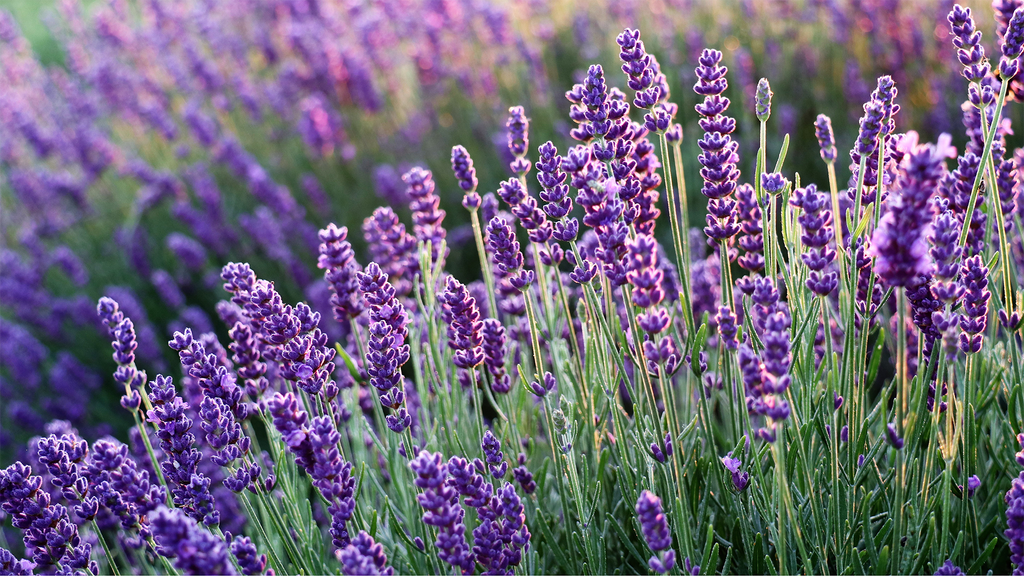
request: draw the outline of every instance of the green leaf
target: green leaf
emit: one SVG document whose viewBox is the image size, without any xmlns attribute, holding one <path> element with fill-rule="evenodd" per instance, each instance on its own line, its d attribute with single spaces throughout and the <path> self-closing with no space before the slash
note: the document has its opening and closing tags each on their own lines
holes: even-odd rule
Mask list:
<svg viewBox="0 0 1024 576">
<path fill-rule="evenodd" d="M 545 541 L 550 545 L 544 548 L 551 551 L 562 570 L 557 570 L 554 572 L 562 572 L 567 573 L 571 571 L 573 567 L 570 564 L 557 540 L 552 533 L 548 525 L 548 521 L 546 515 L 539 507 L 537 510 L 538 520 L 537 524 L 540 528 Z"/>
<path fill-rule="evenodd" d="M 878 565 L 874 566 L 876 575 L 885 575 L 890 573 L 888 565 L 889 563 L 889 546 L 887 545 L 880 549 Z"/>
<path fill-rule="evenodd" d="M 707 574 L 707 567 L 711 561 L 713 548 L 717 546 L 714 541 L 714 526 L 709 523 L 706 537 L 706 541 L 702 556 L 701 567 L 701 574 Z"/>
<path fill-rule="evenodd" d="M 356 365 L 354 361 L 341 345 L 340 343 L 336 343 L 335 348 L 337 352 L 342 358 L 346 365 L 350 374 L 355 381 L 360 383 L 364 382 L 360 375 Z"/>
<path fill-rule="evenodd" d="M 625 532 L 619 521 L 615 519 L 610 513 L 606 515 L 608 523 L 616 534 L 619 539 L 626 548 L 637 560 L 639 562 L 646 566 L 648 561 L 639 552 L 633 544 L 632 541 Z"/>
<path fill-rule="evenodd" d="M 994 551 L 996 546 L 1000 540 L 999 537 L 993 537 L 988 544 L 975 561 L 968 569 L 965 573 L 972 574 L 980 574 L 985 563 Z"/>
<path fill-rule="evenodd" d="M 774 172 L 780 172 L 781 170 L 787 155 L 790 142 L 790 138 L 789 133 L 785 134 L 783 142 L 777 162 L 775 168 Z"/>
</svg>

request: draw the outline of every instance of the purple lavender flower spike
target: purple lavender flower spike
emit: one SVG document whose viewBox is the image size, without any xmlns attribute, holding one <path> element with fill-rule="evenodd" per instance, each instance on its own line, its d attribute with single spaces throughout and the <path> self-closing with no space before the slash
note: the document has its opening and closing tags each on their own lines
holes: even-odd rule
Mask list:
<svg viewBox="0 0 1024 576">
<path fill-rule="evenodd" d="M 479 309 L 475 300 L 464 285 L 452 276 L 448 276 L 445 283 L 445 290 L 440 294 L 439 299 L 446 309 L 446 319 L 449 323 L 448 330 L 448 345 L 454 352 L 453 362 L 459 367 L 465 369 L 473 369 L 484 361 L 483 342 Z"/>
<path fill-rule="evenodd" d="M 934 576 L 964 576 L 964 571 L 953 563 L 952 560 L 947 559 L 943 565 L 939 567 Z"/>
<path fill-rule="evenodd" d="M 740 228 L 743 233 L 738 242 L 745 253 L 737 258 L 737 262 L 742 268 L 755 273 L 763 270 L 765 263 L 763 253 L 764 248 L 762 214 L 757 202 L 754 187 L 748 184 L 742 184 L 736 188 L 736 196 L 738 203 L 738 211 L 741 221 Z M 752 290 L 752 276 L 745 276 L 737 281 L 737 285 L 748 285 Z M 741 288 L 744 292 L 749 294 L 748 290 Z"/>
<path fill-rule="evenodd" d="M 534 280 L 534 271 L 523 269 L 524 260 L 520 250 L 520 246 L 507 222 L 502 218 L 497 216 L 488 223 L 487 230 L 488 244 L 496 265 L 497 271 L 510 279 L 511 285 L 522 291 L 526 289 Z"/>
<path fill-rule="evenodd" d="M 238 562 L 239 567 L 244 575 L 248 576 L 263 575 L 266 571 L 267 558 L 266 554 L 259 554 L 257 549 L 249 537 L 237 536 L 231 543 L 230 548 L 232 554 Z"/>
<path fill-rule="evenodd" d="M 960 326 L 963 331 L 960 336 L 959 346 L 962 351 L 969 354 L 976 353 L 981 350 L 985 329 L 987 324 L 988 304 L 991 294 L 988 289 L 988 281 L 989 270 L 984 264 L 980 254 L 964 260 L 961 266 L 961 275 L 965 292 L 963 297 L 964 313 L 960 319 Z"/>
<path fill-rule="evenodd" d="M 1020 72 L 1021 65 L 1020 59 L 1024 46 L 1024 7 L 1018 7 L 1014 12 L 1009 21 L 1002 39 L 1001 47 L 1002 55 L 999 66 L 1000 77 L 1007 80 L 1012 79 Z"/>
<path fill-rule="evenodd" d="M 336 320 L 343 323 L 358 316 L 362 310 L 363 304 L 358 295 L 358 286 L 356 278 L 358 268 L 351 245 L 347 239 L 348 231 L 346 227 L 338 227 L 331 222 L 327 227 L 318 231 L 321 243 L 319 249 L 318 268 L 325 270 L 324 277 L 333 292 L 331 300 Z"/>
<path fill-rule="evenodd" d="M 656 340 L 657 335 L 665 331 L 669 327 L 670 319 L 666 311 L 660 305 L 666 295 L 663 288 L 664 273 L 658 266 L 657 242 L 651 235 L 639 234 L 633 239 L 626 242 L 628 253 L 626 264 L 626 278 L 633 287 L 632 298 L 633 304 L 645 310 L 637 316 L 638 324 L 650 337 L 643 342 L 644 354 L 648 361 L 650 370 L 656 374 L 662 365 L 666 372 L 672 374 L 678 368 L 681 357 L 670 335 L 666 335 Z"/>
<path fill-rule="evenodd" d="M 387 416 L 387 424 L 395 433 L 400 433 L 411 425 L 411 417 L 404 405 L 404 391 L 401 368 L 409 359 L 408 333 L 407 329 L 408 315 L 403 305 L 397 300 L 395 290 L 377 264 L 372 262 L 358 276 L 361 289 L 370 308 L 370 335 L 366 360 L 370 382 L 378 391 L 383 406 L 393 409 L 395 413 Z"/>
<path fill-rule="evenodd" d="M 985 58 L 985 50 L 981 43 L 982 34 L 976 27 L 970 8 L 965 8 L 957 3 L 947 17 L 954 37 L 953 43 L 957 50 L 957 58 L 964 67 L 963 76 L 971 82 L 978 82 L 989 74 L 989 66 Z"/>
<path fill-rule="evenodd" d="M 398 295 L 403 296 L 411 292 L 413 273 L 419 268 L 416 259 L 417 240 L 408 233 L 405 226 L 390 207 L 378 207 L 363 223 L 362 230 L 369 247 L 372 261 L 376 262 L 388 276 Z"/>
<path fill-rule="evenodd" d="M 414 233 L 418 241 L 431 242 L 432 258 L 435 262 L 440 255 L 440 245 L 446 236 L 446 230 L 441 226 L 446 212 L 439 208 L 440 199 L 434 192 L 435 185 L 430 171 L 419 167 L 414 167 L 402 176 L 403 181 L 407 184 L 407 193 L 410 200 L 410 208 L 413 215 Z"/>
<path fill-rule="evenodd" d="M 360 531 L 348 546 L 336 552 L 337 558 L 341 564 L 342 574 L 349 576 L 363 575 L 384 576 L 391 576 L 394 572 L 394 568 L 386 566 L 387 558 L 381 544 L 375 542 L 371 536 L 364 531 Z"/>
<path fill-rule="evenodd" d="M 950 135 L 942 135 L 937 144 L 918 145 L 916 132 L 910 132 L 900 141 L 900 148 L 906 152 L 899 176 L 898 193 L 894 192 L 889 198 L 886 209 L 872 237 L 868 253 L 877 257 L 875 271 L 888 286 L 907 286 L 919 276 L 931 274 L 934 266 L 929 255 L 926 236 L 934 216 L 934 205 L 929 201 L 941 177 L 945 158 L 956 151 L 950 146 Z"/>
<path fill-rule="evenodd" d="M 701 54 L 696 72 L 698 83 L 693 87 L 696 93 L 704 96 L 704 101 L 695 107 L 701 116 L 700 125 L 706 132 L 698 144 L 702 151 L 698 159 L 702 166 L 701 175 L 704 180 L 702 192 L 709 200 L 708 205 L 707 226 L 704 231 L 712 241 L 723 242 L 737 234 L 740 228 L 736 211 L 737 204 L 731 197 L 736 187 L 740 172 L 736 167 L 738 143 L 732 140 L 730 135 L 737 125 L 734 119 L 724 115 L 730 103 L 729 99 L 722 95 L 728 85 L 725 75 L 728 68 L 719 65 L 723 54 L 716 50 L 705 49 Z"/>
<path fill-rule="evenodd" d="M 33 574 L 33 564 L 26 560 L 19 560 L 9 551 L 0 547 L 0 573 L 9 574 L 13 576 L 27 576 Z"/>
<path fill-rule="evenodd" d="M 481 196 L 476 191 L 478 181 L 472 159 L 466 149 L 462 145 L 457 145 L 452 148 L 451 157 L 451 163 L 452 169 L 461 189 L 465 192 L 462 202 L 464 207 L 470 210 L 479 208 L 481 201 Z"/>
<path fill-rule="evenodd" d="M 481 329 L 483 340 L 482 348 L 484 355 L 484 363 L 492 377 L 492 390 L 499 394 L 507 394 L 511 389 L 511 380 L 505 368 L 505 361 L 507 348 L 506 341 L 506 331 L 501 322 L 493 318 L 487 318 L 483 320 Z"/>
<path fill-rule="evenodd" d="M 1012 482 L 1010 490 L 1006 494 L 1004 498 L 1006 505 L 1007 528 L 1003 534 L 1009 542 L 1011 555 L 1010 560 L 1014 567 L 1014 574 L 1020 573 L 1024 568 L 1024 470 Z"/>
<path fill-rule="evenodd" d="M 766 122 L 769 118 L 771 114 L 771 101 L 773 94 L 769 83 L 766 78 L 761 78 L 758 83 L 755 94 L 755 113 L 759 122 Z"/>
<path fill-rule="evenodd" d="M 508 149 L 515 159 L 509 165 L 512 172 L 518 177 L 524 176 L 531 168 L 530 162 L 526 157 L 529 146 L 529 121 L 522 106 L 511 106 L 509 110 L 509 116 L 506 123 L 507 133 Z"/>
<path fill-rule="evenodd" d="M 638 499 L 635 510 L 646 542 L 655 555 L 650 558 L 649 565 L 652 570 L 660 574 L 671 571 L 675 563 L 675 551 L 671 548 L 672 542 L 671 534 L 663 511 L 661 499 L 649 491 L 644 490 Z"/>
<path fill-rule="evenodd" d="M 520 453 L 518 460 L 519 466 L 513 470 L 513 476 L 520 485 L 524 493 L 528 495 L 533 493 L 536 490 L 537 486 L 533 478 L 533 474 L 526 468 L 526 461 L 525 454 Z"/>
<path fill-rule="evenodd" d="M 234 566 L 230 560 L 228 547 L 225 542 L 197 524 L 195 520 L 187 516 L 179 509 L 169 509 L 162 506 L 153 512 L 150 518 L 150 527 L 160 555 L 174 560 L 174 566 L 186 574 L 236 574 Z"/>
<path fill-rule="evenodd" d="M 431 453 L 423 449 L 409 464 L 416 476 L 414 483 L 422 491 L 417 496 L 417 501 L 424 510 L 423 522 L 437 530 L 435 545 L 438 550 L 438 558 L 468 575 L 474 571 L 475 563 L 465 536 L 464 512 L 458 501 L 458 494 L 454 488 L 448 484 L 448 465 L 443 461 L 440 453 Z"/>
<path fill-rule="evenodd" d="M 806 283 L 807 288 L 819 296 L 826 296 L 838 287 L 838 273 L 825 271 L 836 258 L 836 251 L 831 247 L 834 237 L 829 196 L 824 193 L 819 193 L 815 184 L 810 184 L 806 187 L 798 189 L 791 195 L 790 204 L 795 207 L 801 208 L 803 213 L 797 218 L 803 228 L 801 240 L 808 250 L 800 256 L 802 260 L 811 271 Z"/>
<path fill-rule="evenodd" d="M 490 470 L 493 477 L 500 480 L 506 473 L 508 469 L 508 463 L 504 461 L 504 455 L 500 449 L 501 445 L 499 441 L 489 429 L 484 434 L 481 444 L 485 457 L 486 462 Z"/>
<path fill-rule="evenodd" d="M 737 318 L 730 308 L 726 306 L 720 306 L 714 318 L 718 326 L 718 331 L 722 344 L 728 349 L 735 350 L 738 344 L 737 337 L 738 331 Z"/>
<path fill-rule="evenodd" d="M 835 146 L 835 140 L 832 128 L 831 119 L 827 116 L 823 114 L 819 114 L 816 119 L 815 124 L 815 135 L 818 142 L 822 159 L 826 162 L 833 162 L 837 157 L 837 150 Z"/>
</svg>

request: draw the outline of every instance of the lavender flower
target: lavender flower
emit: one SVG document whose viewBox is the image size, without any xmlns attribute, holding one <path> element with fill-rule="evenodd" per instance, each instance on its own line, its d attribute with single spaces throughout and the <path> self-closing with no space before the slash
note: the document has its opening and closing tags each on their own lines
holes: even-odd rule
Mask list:
<svg viewBox="0 0 1024 576">
<path fill-rule="evenodd" d="M 445 285 L 445 289 L 438 298 L 444 306 L 448 323 L 448 345 L 454 352 L 453 362 L 459 367 L 465 369 L 473 369 L 484 361 L 483 342 L 481 331 L 480 313 L 475 299 L 469 293 L 465 286 L 452 276 L 448 276 Z"/>
<path fill-rule="evenodd" d="M 249 576 L 260 575 L 266 573 L 267 556 L 264 554 L 260 555 L 256 547 L 248 537 L 238 536 L 231 542 L 230 549 L 232 554 L 235 558 L 239 567 L 244 575 Z"/>
<path fill-rule="evenodd" d="M 951 149 L 949 135 L 941 136 L 937 145 L 927 144 L 918 146 L 916 132 L 910 132 L 901 140 L 900 147 L 906 152 L 898 183 L 899 191 L 892 194 L 887 202 L 886 211 L 872 237 L 869 253 L 877 257 L 875 271 L 889 286 L 907 286 L 918 276 L 930 274 L 934 268 L 928 252 L 926 236 L 934 215 L 934 207 L 929 201 L 937 186 L 945 158 L 949 156 Z"/>
<path fill-rule="evenodd" d="M 971 82 L 978 82 L 988 75 L 990 69 L 985 57 L 985 50 L 981 43 L 982 33 L 977 30 L 970 9 L 956 4 L 947 16 L 954 37 L 953 43 L 957 50 L 957 58 L 964 67 L 963 76 Z"/>
<path fill-rule="evenodd" d="M 657 243 L 651 235 L 638 234 L 635 239 L 626 242 L 629 252 L 627 263 L 627 279 L 633 287 L 632 298 L 633 304 L 645 310 L 637 316 L 638 325 L 649 335 L 643 343 L 644 356 L 648 359 L 649 369 L 656 373 L 664 366 L 665 373 L 672 374 L 677 368 L 681 357 L 672 338 L 668 335 L 656 340 L 656 336 L 669 328 L 670 319 L 666 311 L 660 305 L 665 295 L 663 287 L 664 273 L 658 266 Z"/>
<path fill-rule="evenodd" d="M 745 490 L 749 483 L 749 473 L 741 471 L 742 461 L 733 457 L 733 452 L 730 451 L 725 457 L 721 458 L 722 464 L 731 474 L 732 481 L 735 489 L 739 492 Z"/>
<path fill-rule="evenodd" d="M 755 111 L 758 121 L 762 122 L 767 122 L 771 114 L 771 101 L 773 94 L 771 90 L 769 82 L 766 78 L 761 78 L 757 85 L 755 96 Z"/>
<path fill-rule="evenodd" d="M 649 491 L 644 490 L 638 499 L 635 509 L 644 538 L 650 548 L 656 554 L 650 558 L 649 563 L 650 569 L 660 574 L 671 571 L 675 563 L 675 551 L 671 548 L 672 542 L 671 534 L 663 511 L 661 499 Z"/>
<path fill-rule="evenodd" d="M 26 560 L 19 560 L 9 551 L 0 547 L 0 572 L 14 576 L 27 576 L 33 574 L 33 567 L 32 563 Z"/>
<path fill-rule="evenodd" d="M 410 467 L 416 476 L 413 483 L 422 491 L 417 496 L 417 501 L 424 510 L 423 522 L 437 530 L 435 545 L 438 549 L 438 558 L 454 567 L 462 570 L 463 574 L 471 574 L 476 566 L 465 538 L 464 512 L 458 501 L 458 493 L 448 483 L 448 465 L 443 461 L 440 453 L 433 453 L 423 450 L 410 463 Z"/>
<path fill-rule="evenodd" d="M 413 214 L 414 234 L 419 241 L 431 242 L 432 260 L 436 261 L 440 254 L 440 245 L 446 236 L 446 232 L 442 225 L 445 215 L 445 211 L 439 208 L 440 199 L 434 192 L 435 185 L 430 171 L 419 167 L 414 167 L 402 176 L 403 181 L 407 184 L 407 193 L 410 200 L 410 208 Z"/>
<path fill-rule="evenodd" d="M 963 299 L 964 307 L 964 313 L 960 319 L 960 326 L 963 331 L 960 336 L 959 345 L 962 351 L 969 354 L 980 352 L 982 345 L 984 332 L 987 324 L 988 304 L 991 295 L 988 289 L 988 278 L 989 270 L 984 264 L 980 255 L 965 259 L 961 266 L 961 276 L 965 291 Z"/>
<path fill-rule="evenodd" d="M 179 508 L 171 509 L 161 506 L 151 514 L 150 523 L 158 553 L 168 558 L 174 559 L 174 566 L 186 574 L 202 575 L 207 574 L 236 574 L 234 567 L 230 560 L 228 547 L 223 540 L 202 528 L 191 518 L 187 517 Z"/>
<path fill-rule="evenodd" d="M 765 262 L 763 253 L 764 247 L 762 219 L 762 214 L 757 202 L 754 187 L 748 184 L 742 184 L 737 187 L 736 196 L 738 203 L 738 211 L 741 220 L 740 229 L 743 233 L 738 242 L 745 253 L 737 259 L 737 263 L 743 268 L 752 272 L 758 272 L 764 269 Z M 740 280 L 752 278 L 751 276 L 746 276 L 736 282 L 740 285 Z"/>
<path fill-rule="evenodd" d="M 501 322 L 493 318 L 485 318 L 482 323 L 482 333 L 483 341 L 482 345 L 485 366 L 492 377 L 492 389 L 496 394 L 507 394 L 511 388 L 511 381 L 505 367 L 506 349 L 506 331 Z"/>
<path fill-rule="evenodd" d="M 791 195 L 790 205 L 803 209 L 803 214 L 797 218 L 804 230 L 801 240 L 808 250 L 801 255 L 802 261 L 811 271 L 806 283 L 807 288 L 819 296 L 826 296 L 838 287 L 838 276 L 836 272 L 826 272 L 826 268 L 835 260 L 836 252 L 831 247 L 834 237 L 829 198 L 827 194 L 819 193 L 815 184 L 810 184 L 806 187 L 798 189 Z"/>
<path fill-rule="evenodd" d="M 1000 76 L 1008 80 L 1013 78 L 1020 72 L 1020 57 L 1024 47 L 1024 7 L 1018 7 L 1014 12 L 1009 21 L 1002 39 L 1001 47 L 1002 55 L 999 67 Z"/>
<path fill-rule="evenodd" d="M 522 269 L 524 262 L 519 243 L 515 238 L 509 225 L 503 218 L 497 216 L 488 223 L 487 230 L 488 244 L 496 264 L 497 271 L 509 278 L 511 285 L 521 291 L 526 289 L 534 280 L 534 271 Z"/>
<path fill-rule="evenodd" d="M 386 566 L 387 558 L 381 544 L 375 542 L 371 536 L 364 531 L 360 531 L 348 546 L 336 553 L 342 565 L 342 574 L 349 575 L 374 575 L 389 576 L 394 573 L 394 568 Z"/>
<path fill-rule="evenodd" d="M 383 406 L 393 409 L 395 413 L 387 417 L 388 426 L 398 434 L 411 425 L 411 417 L 403 405 L 405 395 L 402 384 L 401 368 L 409 359 L 408 335 L 407 330 L 408 316 L 404 307 L 396 298 L 395 290 L 376 263 L 371 262 L 359 276 L 360 287 L 370 308 L 370 335 L 366 360 L 370 382 L 378 391 Z"/>
<path fill-rule="evenodd" d="M 358 295 L 358 287 L 356 276 L 358 268 L 351 245 L 347 240 L 348 231 L 347 227 L 338 227 L 331 222 L 327 227 L 318 231 L 321 243 L 319 249 L 318 268 L 325 270 L 324 277 L 332 291 L 331 302 L 336 320 L 343 323 L 358 316 L 362 312 L 363 304 Z"/>
<path fill-rule="evenodd" d="M 388 276 L 389 281 L 395 287 L 397 296 L 407 295 L 412 289 L 412 276 L 419 266 L 416 257 L 417 243 L 416 238 L 407 233 L 405 225 L 400 222 L 398 217 L 390 207 L 379 207 L 363 223 L 362 230 L 370 250 L 371 260 L 377 263 Z"/>
<path fill-rule="evenodd" d="M 711 240 L 722 242 L 738 233 L 740 228 L 737 221 L 736 202 L 730 198 L 736 187 L 740 172 L 736 167 L 738 144 L 729 136 L 736 128 L 736 120 L 724 115 L 730 103 L 723 94 L 728 85 L 725 75 L 728 68 L 719 65 L 723 54 L 716 50 L 705 49 L 701 54 L 696 72 L 698 83 L 693 87 L 696 93 L 705 97 L 703 102 L 695 107 L 702 118 L 700 124 L 706 135 L 698 142 L 702 152 L 698 159 L 703 167 L 700 174 L 705 181 L 701 192 L 709 198 L 706 233 Z"/>
<path fill-rule="evenodd" d="M 508 470 L 508 463 L 504 461 L 504 456 L 500 449 L 501 445 L 499 441 L 490 430 L 486 430 L 481 443 L 481 447 L 484 453 L 486 462 L 490 469 L 492 476 L 497 479 L 501 479 Z"/>
<path fill-rule="evenodd" d="M 507 133 L 508 149 L 515 159 L 509 165 L 512 172 L 518 177 L 524 176 L 530 169 L 531 165 L 526 156 L 529 146 L 529 121 L 522 106 L 511 106 L 509 110 L 509 116 L 506 123 Z"/>
<path fill-rule="evenodd" d="M 823 114 L 819 114 L 816 119 L 815 124 L 815 133 L 819 146 L 822 159 L 826 162 L 832 163 L 837 157 L 837 152 L 830 118 Z"/>
<path fill-rule="evenodd" d="M 948 558 L 943 565 L 935 572 L 935 576 L 964 576 L 963 570 L 957 566 Z"/>
<path fill-rule="evenodd" d="M 462 201 L 464 207 L 471 210 L 479 208 L 481 201 L 481 197 L 476 191 L 478 183 L 476 175 L 476 171 L 473 165 L 473 161 L 468 152 L 462 145 L 457 145 L 452 148 L 451 157 L 451 165 L 454 174 L 465 194 Z"/>
<path fill-rule="evenodd" d="M 895 423 L 889 423 L 886 427 L 886 436 L 889 443 L 892 446 L 897 450 L 901 450 L 905 444 L 904 439 L 899 434 Z"/>
</svg>

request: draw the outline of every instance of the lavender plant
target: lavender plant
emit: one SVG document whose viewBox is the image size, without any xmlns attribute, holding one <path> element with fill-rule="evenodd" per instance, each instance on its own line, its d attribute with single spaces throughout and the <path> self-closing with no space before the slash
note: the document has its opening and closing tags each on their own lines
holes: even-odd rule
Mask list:
<svg viewBox="0 0 1024 576">
<path fill-rule="evenodd" d="M 369 139 L 351 115 L 401 111 L 403 93 L 370 69 L 400 70 L 409 56 L 425 90 L 463 77 L 475 58 L 500 60 L 510 34 L 503 12 L 426 7 L 427 19 L 353 4 L 343 20 L 332 3 L 300 2 L 251 11 L 210 7 L 211 25 L 177 39 L 172 31 L 194 24 L 184 11 L 151 1 L 142 11 L 153 45 L 140 41 L 117 3 L 97 13 L 94 32 L 69 49 L 70 75 L 50 79 L 79 126 L 32 124 L 20 107 L 0 119 L 19 128 L 17 145 L 0 148 L 22 210 L 37 227 L 20 240 L 33 260 L 4 249 L 4 344 L 4 415 L 31 411 L 15 387 L 38 391 L 48 347 L 95 331 L 111 346 L 116 402 L 105 408 L 112 426 L 96 427 L 65 406 L 28 441 L 0 474 L 0 571 L 14 573 L 316 574 L 751 573 L 963 573 L 1024 571 L 1024 367 L 1020 151 L 1009 152 L 1024 32 L 1024 7 L 998 6 L 1000 64 L 989 64 L 972 11 L 958 5 L 949 13 L 951 65 L 964 69 L 966 148 L 959 156 L 949 133 L 933 139 L 903 127 L 900 75 L 882 75 L 864 105 L 845 189 L 837 184 L 838 143 L 829 116 L 787 127 L 787 91 L 751 79 L 714 47 L 691 52 L 695 83 L 694 114 L 673 103 L 670 75 L 634 27 L 614 38 L 622 74 L 595 63 L 565 95 L 572 129 L 532 149 L 541 109 L 511 106 L 494 166 L 472 140 L 451 148 L 452 180 L 419 165 L 378 174 L 388 202 L 363 221 L 367 263 L 345 224 L 310 225 L 306 208 L 329 212 L 331 200 L 312 177 L 301 200 L 275 180 L 229 129 L 243 116 L 287 115 L 289 99 L 302 103 L 291 122 L 313 158 L 345 157 Z M 112 180 L 111 165 L 143 183 L 119 242 L 161 306 L 144 306 L 132 288 L 112 285 L 96 303 L 49 294 L 42 276 L 50 270 L 84 286 L 89 270 L 70 250 L 49 247 L 38 238 L 66 232 L 91 209 L 85 192 Z M 252 211 L 229 221 L 224 196 L 205 167 L 190 171 L 191 191 L 172 173 L 118 157 L 118 148 L 90 120 L 93 88 L 166 136 L 186 128 L 225 173 L 244 181 Z M 826 164 L 821 185 L 788 167 L 791 129 Z M 167 234 L 158 259 L 140 219 L 163 209 L 192 230 Z M 91 386 L 87 368 L 65 357 L 49 369 L 49 390 Z M 22 167 L 26 144 L 41 156 L 74 157 L 72 180 Z M 383 50 L 399 21 L 415 28 L 412 56 Z M 3 57 L 29 62 L 11 22 L 2 20 Z M 231 67 L 250 58 L 280 77 L 268 86 Z M 687 197 L 685 168 L 699 163 L 702 196 Z M 463 90 L 495 98 L 494 79 L 473 77 Z M 459 30 L 487 36 L 483 54 L 459 43 Z M 195 98 L 179 107 L 160 88 L 166 80 Z M 705 227 L 690 229 L 690 205 L 706 204 Z M 140 61 L 161 41 L 168 54 L 149 67 Z M 684 123 L 702 129 L 694 146 L 684 139 Z M 62 17 L 71 29 L 82 23 L 68 4 Z M 767 138 L 770 123 L 783 125 L 781 141 Z M 59 145 L 45 129 L 70 130 Z M 520 37 L 522 58 L 532 62 L 531 46 Z"/>
</svg>

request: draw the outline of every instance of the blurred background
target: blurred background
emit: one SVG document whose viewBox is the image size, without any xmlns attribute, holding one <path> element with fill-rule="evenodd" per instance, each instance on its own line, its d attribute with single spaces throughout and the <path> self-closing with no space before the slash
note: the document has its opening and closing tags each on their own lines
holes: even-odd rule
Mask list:
<svg viewBox="0 0 1024 576">
<path fill-rule="evenodd" d="M 272 279 L 290 303 L 303 299 L 330 317 L 327 288 L 316 266 L 317 230 L 331 222 L 348 226 L 362 264 L 367 258 L 359 226 L 377 205 L 391 205 L 408 223 L 403 172 L 417 164 L 434 171 L 452 250 L 449 270 L 468 281 L 480 274 L 467 215 L 449 165 L 452 145 L 464 144 L 475 161 L 483 193 L 510 176 L 504 124 L 509 106 L 523 105 L 530 119 L 531 149 L 550 139 L 563 151 L 572 144 L 565 94 L 593 62 L 604 65 L 609 85 L 626 89 L 614 38 L 624 27 L 637 27 L 667 76 L 684 130 L 692 223 L 702 221 L 703 202 L 698 195 L 694 66 L 703 46 L 724 51 L 745 176 L 753 171 L 758 134 L 752 106 L 757 79 L 768 77 L 775 93 L 769 129 L 769 157 L 776 157 L 785 133 L 791 140 L 785 174 L 827 185 L 812 126 L 817 113 L 833 119 L 840 155 L 840 184 L 849 176 L 845 155 L 856 135 L 857 120 L 879 74 L 893 75 L 899 89 L 897 131 L 918 130 L 926 140 L 949 131 L 960 149 L 966 139 L 960 107 L 967 94 L 945 17 L 953 4 L 944 0 L 589 0 L 583 1 L 389 0 L 0 0 L 0 462 L 9 462 L 52 419 L 67 419 L 88 439 L 111 433 L 122 437 L 129 416 L 118 404 L 108 337 L 95 318 L 96 298 L 109 294 L 137 324 L 139 365 L 150 373 L 178 374 L 181 368 L 165 341 L 182 327 L 227 334 L 216 314 L 220 267 L 231 261 L 249 261 L 260 278 Z M 1020 0 L 971 1 L 988 53 L 996 52 L 999 25 Z M 1021 105 L 1007 110 L 1017 127 L 1024 121 Z M 1010 149 L 1023 141 L 1012 135 Z"/>
</svg>

